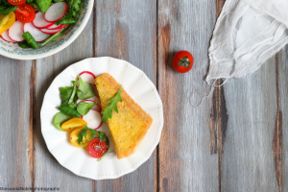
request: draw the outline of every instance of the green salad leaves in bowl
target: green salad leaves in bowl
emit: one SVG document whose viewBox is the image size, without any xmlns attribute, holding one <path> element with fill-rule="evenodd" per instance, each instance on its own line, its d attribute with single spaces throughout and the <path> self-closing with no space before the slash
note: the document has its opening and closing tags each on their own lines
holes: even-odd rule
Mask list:
<svg viewBox="0 0 288 192">
<path fill-rule="evenodd" d="M 0 55 L 14 59 L 25 60 L 29 60 L 38 59 L 50 56 L 62 50 L 68 46 L 80 35 L 88 21 L 93 9 L 94 0 L 0 0 Z"/>
</svg>

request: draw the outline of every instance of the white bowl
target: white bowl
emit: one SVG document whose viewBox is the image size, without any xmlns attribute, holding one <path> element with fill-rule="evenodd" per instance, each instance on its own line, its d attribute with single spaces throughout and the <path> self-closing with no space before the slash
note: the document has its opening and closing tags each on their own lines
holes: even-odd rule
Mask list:
<svg viewBox="0 0 288 192">
<path fill-rule="evenodd" d="M 107 179 L 114 179 L 136 170 L 141 165 L 149 159 L 159 142 L 163 125 L 163 109 L 162 102 L 155 86 L 145 74 L 145 73 L 124 60 L 115 59 L 108 57 L 102 57 L 98 58 L 91 58 L 83 60 L 75 64 L 71 65 L 56 77 L 45 94 L 41 110 L 41 131 L 49 151 L 61 165 L 71 171 L 75 174 L 84 177 L 96 180 Z M 51 122 L 53 117 L 58 110 L 57 109 L 61 102 L 59 95 L 59 87 L 71 85 L 70 84 L 81 71 L 90 71 L 97 75 L 107 72 L 113 76 L 136 102 L 153 118 L 153 122 L 151 126 L 148 130 L 145 136 L 133 154 L 126 158 L 118 159 L 113 151 L 103 156 L 101 160 L 97 160 L 87 155 L 84 149 L 76 148 L 69 144 L 67 140 L 67 133 L 56 129 Z M 105 124 L 102 128 L 109 136 L 109 132 Z"/>
<path fill-rule="evenodd" d="M 83 8 L 78 21 L 74 26 L 69 29 L 64 37 L 59 40 L 49 44 L 41 48 L 37 49 L 25 49 L 21 48 L 15 43 L 11 43 L 5 42 L 1 37 L 0 40 L 0 55 L 10 58 L 20 60 L 30 60 L 39 59 L 50 56 L 59 52 L 68 46 L 80 35 L 87 23 L 92 12 L 94 3 L 94 0 L 84 0 L 83 3 Z"/>
</svg>

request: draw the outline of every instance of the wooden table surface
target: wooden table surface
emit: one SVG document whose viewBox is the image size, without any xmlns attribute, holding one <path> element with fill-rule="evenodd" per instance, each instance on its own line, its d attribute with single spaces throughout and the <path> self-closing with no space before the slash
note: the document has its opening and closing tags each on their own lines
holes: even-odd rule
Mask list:
<svg viewBox="0 0 288 192">
<path fill-rule="evenodd" d="M 216 19 L 224 2 L 219 0 L 96 0 L 93 14 L 87 26 L 79 38 L 71 45 L 63 51 L 45 59 L 24 62 L 0 57 L 1 96 L 0 131 L 0 187 L 56 187 L 65 192 L 91 191 L 108 192 L 113 191 L 134 192 L 167 191 L 176 192 L 180 191 L 199 192 L 288 192 L 288 159 L 286 155 L 288 151 L 288 132 L 286 128 L 288 124 L 288 59 L 287 48 L 269 60 L 257 73 L 242 79 L 229 81 L 224 87 L 215 89 L 213 96 L 200 99 L 209 93 L 209 86 L 203 81 L 208 65 L 208 46 Z M 158 88 L 164 104 L 165 122 L 160 145 L 149 160 L 133 173 L 116 180 L 102 181 L 94 181 L 78 177 L 59 165 L 46 148 L 40 129 L 39 113 L 44 93 L 55 76 L 70 64 L 85 58 L 96 56 L 110 56 L 125 59 L 141 69 L 149 76 Z M 167 64 L 171 59 L 171 54 L 180 49 L 187 49 L 194 54 L 196 63 L 192 72 L 182 75 L 175 74 Z"/>
</svg>

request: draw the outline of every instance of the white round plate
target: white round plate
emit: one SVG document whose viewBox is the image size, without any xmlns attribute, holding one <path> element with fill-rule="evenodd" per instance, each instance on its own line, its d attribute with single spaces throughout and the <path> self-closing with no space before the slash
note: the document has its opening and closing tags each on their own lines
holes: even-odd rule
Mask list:
<svg viewBox="0 0 288 192">
<path fill-rule="evenodd" d="M 10 58 L 20 60 L 30 60 L 39 59 L 53 55 L 61 51 L 70 45 L 82 32 L 87 24 L 93 10 L 94 0 L 83 0 L 82 3 L 83 3 L 81 11 L 79 14 L 79 18 L 76 24 L 71 27 L 67 32 L 66 30 L 64 37 L 59 39 L 58 40 L 43 47 L 36 49 L 25 49 L 21 48 L 15 43 L 11 43 L 4 41 L 1 37 L 0 40 L 0 55 Z"/>
<path fill-rule="evenodd" d="M 60 164 L 77 175 L 95 180 L 108 179 L 114 179 L 129 173 L 137 169 L 142 164 L 149 159 L 160 140 L 161 133 L 163 126 L 163 106 L 159 95 L 154 85 L 148 77 L 143 72 L 126 61 L 107 57 L 93 58 L 86 59 L 71 65 L 56 77 L 45 94 L 41 110 L 41 130 L 48 149 Z M 59 87 L 68 86 L 76 77 L 81 71 L 90 71 L 97 75 L 107 72 L 113 76 L 123 87 L 132 98 L 153 118 L 153 122 L 145 136 L 133 154 L 126 158 L 119 160 L 116 156 L 113 151 L 108 152 L 100 161 L 87 155 L 84 149 L 74 147 L 67 142 L 67 133 L 57 130 L 51 123 L 54 115 L 58 112 L 57 108 L 60 104 Z M 103 129 L 108 130 L 105 124 Z"/>
</svg>

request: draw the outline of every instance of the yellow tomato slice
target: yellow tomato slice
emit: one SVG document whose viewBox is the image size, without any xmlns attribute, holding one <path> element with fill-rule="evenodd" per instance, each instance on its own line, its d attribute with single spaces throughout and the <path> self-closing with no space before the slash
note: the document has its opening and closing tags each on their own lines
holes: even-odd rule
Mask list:
<svg viewBox="0 0 288 192">
<path fill-rule="evenodd" d="M 75 128 L 82 128 L 86 126 L 87 125 L 86 121 L 82 120 L 84 119 L 78 118 L 73 118 L 69 120 L 64 122 L 61 126 L 61 129 L 65 131 L 68 131 Z"/>
<path fill-rule="evenodd" d="M 85 135 L 84 137 L 83 135 L 82 141 L 80 144 L 78 141 L 80 132 L 84 129 L 80 127 L 81 128 L 76 128 L 72 130 L 69 134 L 69 141 L 72 145 L 76 147 L 80 147 L 82 148 L 86 147 L 89 142 L 92 138 L 92 134 L 90 130 L 87 130 L 86 134 Z"/>
<path fill-rule="evenodd" d="M 10 14 L 3 16 L 5 15 L 0 15 L 0 35 L 7 30 L 13 25 L 16 20 L 16 18 L 14 12 L 13 12 L 9 13 Z"/>
</svg>

